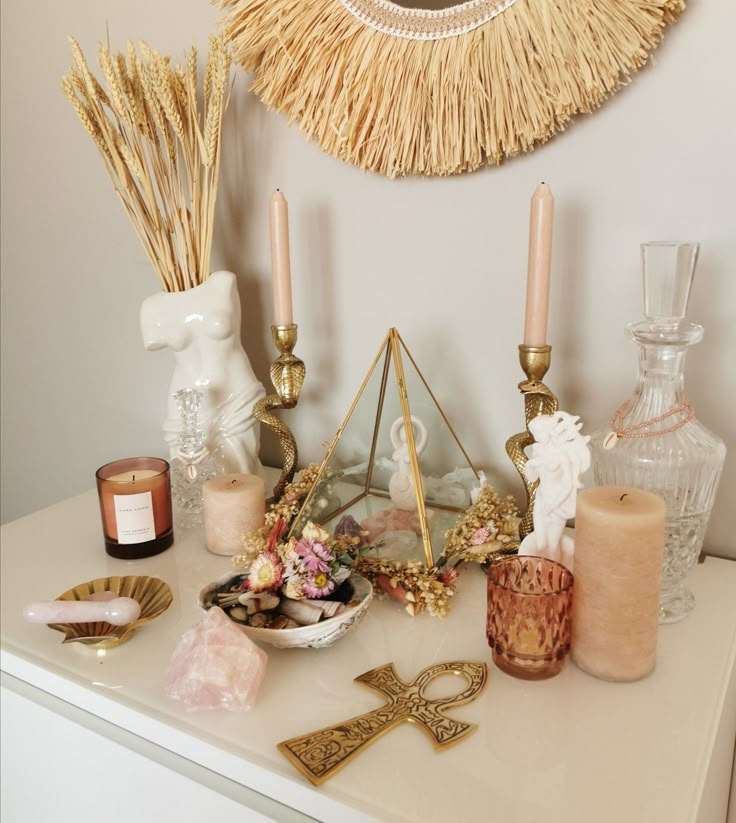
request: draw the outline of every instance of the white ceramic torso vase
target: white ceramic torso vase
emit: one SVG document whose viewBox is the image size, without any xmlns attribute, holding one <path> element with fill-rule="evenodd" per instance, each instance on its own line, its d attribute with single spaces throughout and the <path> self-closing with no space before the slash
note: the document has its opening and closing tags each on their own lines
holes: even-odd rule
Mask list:
<svg viewBox="0 0 736 823">
<path fill-rule="evenodd" d="M 260 429 L 252 411 L 254 403 L 265 395 L 265 390 L 255 375 L 241 343 L 241 310 L 235 275 L 225 270 L 212 273 L 202 285 L 180 292 L 160 292 L 149 297 L 142 304 L 140 317 L 143 342 L 147 350 L 171 349 L 175 357 L 175 366 L 169 390 L 166 419 L 163 428 L 173 459 L 181 429 L 180 415 L 173 394 L 181 389 L 196 388 L 203 392 L 200 420 L 208 432 L 210 447 L 222 450 L 226 472 L 258 474 L 262 471 L 259 455 Z"/>
</svg>

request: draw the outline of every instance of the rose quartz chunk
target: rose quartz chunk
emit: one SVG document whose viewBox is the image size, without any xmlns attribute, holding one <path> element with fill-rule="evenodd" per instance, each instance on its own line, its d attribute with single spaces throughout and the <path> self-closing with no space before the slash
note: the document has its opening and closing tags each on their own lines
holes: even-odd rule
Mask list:
<svg viewBox="0 0 736 823">
<path fill-rule="evenodd" d="M 212 607 L 197 626 L 184 633 L 172 657 L 166 679 L 166 692 L 169 697 L 183 704 L 188 711 L 216 709 L 221 708 L 231 711 L 246 711 L 252 707 L 265 673 L 267 655 L 248 638 L 225 614 L 219 607 Z"/>
<path fill-rule="evenodd" d="M 412 531 L 416 534 L 421 534 L 421 527 L 418 514 L 414 512 L 410 512 L 391 508 L 386 508 L 364 519 L 360 524 L 362 529 L 369 532 L 369 541 L 374 541 L 386 532 L 402 530 Z"/>
</svg>

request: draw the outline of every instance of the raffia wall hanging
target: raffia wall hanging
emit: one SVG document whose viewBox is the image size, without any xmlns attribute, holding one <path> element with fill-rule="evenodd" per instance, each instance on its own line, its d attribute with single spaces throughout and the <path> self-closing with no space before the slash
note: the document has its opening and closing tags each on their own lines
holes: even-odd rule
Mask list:
<svg viewBox="0 0 736 823">
<path fill-rule="evenodd" d="M 392 177 L 403 175 L 447 175 L 474 169 L 534 148 L 565 128 L 576 113 L 593 111 L 640 67 L 684 8 L 684 0 L 474 0 L 441 10 L 407 9 L 385 0 L 215 0 L 225 12 L 223 27 L 237 61 L 254 75 L 252 89 L 269 106 L 282 111 L 329 154 L 354 165 Z"/>
</svg>

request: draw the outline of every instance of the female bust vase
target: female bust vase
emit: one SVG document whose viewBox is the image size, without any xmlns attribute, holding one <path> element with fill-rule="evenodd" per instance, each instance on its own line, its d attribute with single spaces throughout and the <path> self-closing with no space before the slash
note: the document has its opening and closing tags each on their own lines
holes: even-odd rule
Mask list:
<svg viewBox="0 0 736 823">
<path fill-rule="evenodd" d="M 217 448 L 223 452 L 226 472 L 260 474 L 259 446 L 260 438 L 259 425 L 251 413 L 254 403 L 265 395 L 265 390 L 256 377 L 241 343 L 241 311 L 235 275 L 226 271 L 219 271 L 210 275 L 204 283 L 191 289 L 179 292 L 160 292 L 149 297 L 142 304 L 140 318 L 142 336 L 145 348 L 151 351 L 170 347 L 175 357 L 175 366 L 169 390 L 166 421 L 162 427 L 173 458 L 181 430 L 181 422 L 174 395 L 179 390 L 188 388 L 199 389 L 203 394 L 200 416 L 201 425 L 208 431 L 210 449 Z"/>
</svg>

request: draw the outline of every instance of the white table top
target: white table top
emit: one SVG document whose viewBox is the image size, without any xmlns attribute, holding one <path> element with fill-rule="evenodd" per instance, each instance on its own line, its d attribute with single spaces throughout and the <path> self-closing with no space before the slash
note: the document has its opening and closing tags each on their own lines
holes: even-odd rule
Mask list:
<svg viewBox="0 0 736 823">
<path fill-rule="evenodd" d="M 230 560 L 207 553 L 199 531 L 178 534 L 174 546 L 162 555 L 138 561 L 115 560 L 104 553 L 96 492 L 90 491 L 2 527 L 2 670 L 9 673 L 193 761 L 315 817 L 326 821 L 504 821 L 685 822 L 696 818 L 729 683 L 736 677 L 736 563 L 712 558 L 693 570 L 689 581 L 699 603 L 685 622 L 661 628 L 656 672 L 634 684 L 611 684 L 591 678 L 569 661 L 560 675 L 550 680 L 530 683 L 508 677 L 493 666 L 486 642 L 484 575 L 473 566 L 462 573 L 449 617 L 443 621 L 423 615 L 412 619 L 393 603 L 376 601 L 356 630 L 326 650 L 268 650 L 268 672 L 256 704 L 249 713 L 209 712 L 187 713 L 163 694 L 165 669 L 181 634 L 199 620 L 198 589 L 229 570 Z M 393 660 L 399 675 L 410 679 L 430 663 L 460 659 L 483 660 L 489 663 L 489 682 L 477 701 L 453 710 L 456 717 L 479 725 L 463 743 L 436 754 L 428 738 L 410 723 L 391 731 L 321 787 L 312 787 L 275 748 L 278 742 L 346 719 L 381 705 L 379 695 L 350 681 L 360 673 Z M 74 585 L 98 576 L 147 573 L 168 581 L 175 595 L 171 608 L 121 647 L 100 654 L 74 644 L 61 645 L 62 634 L 21 620 L 21 607 L 30 600 L 53 598 Z"/>
</svg>

